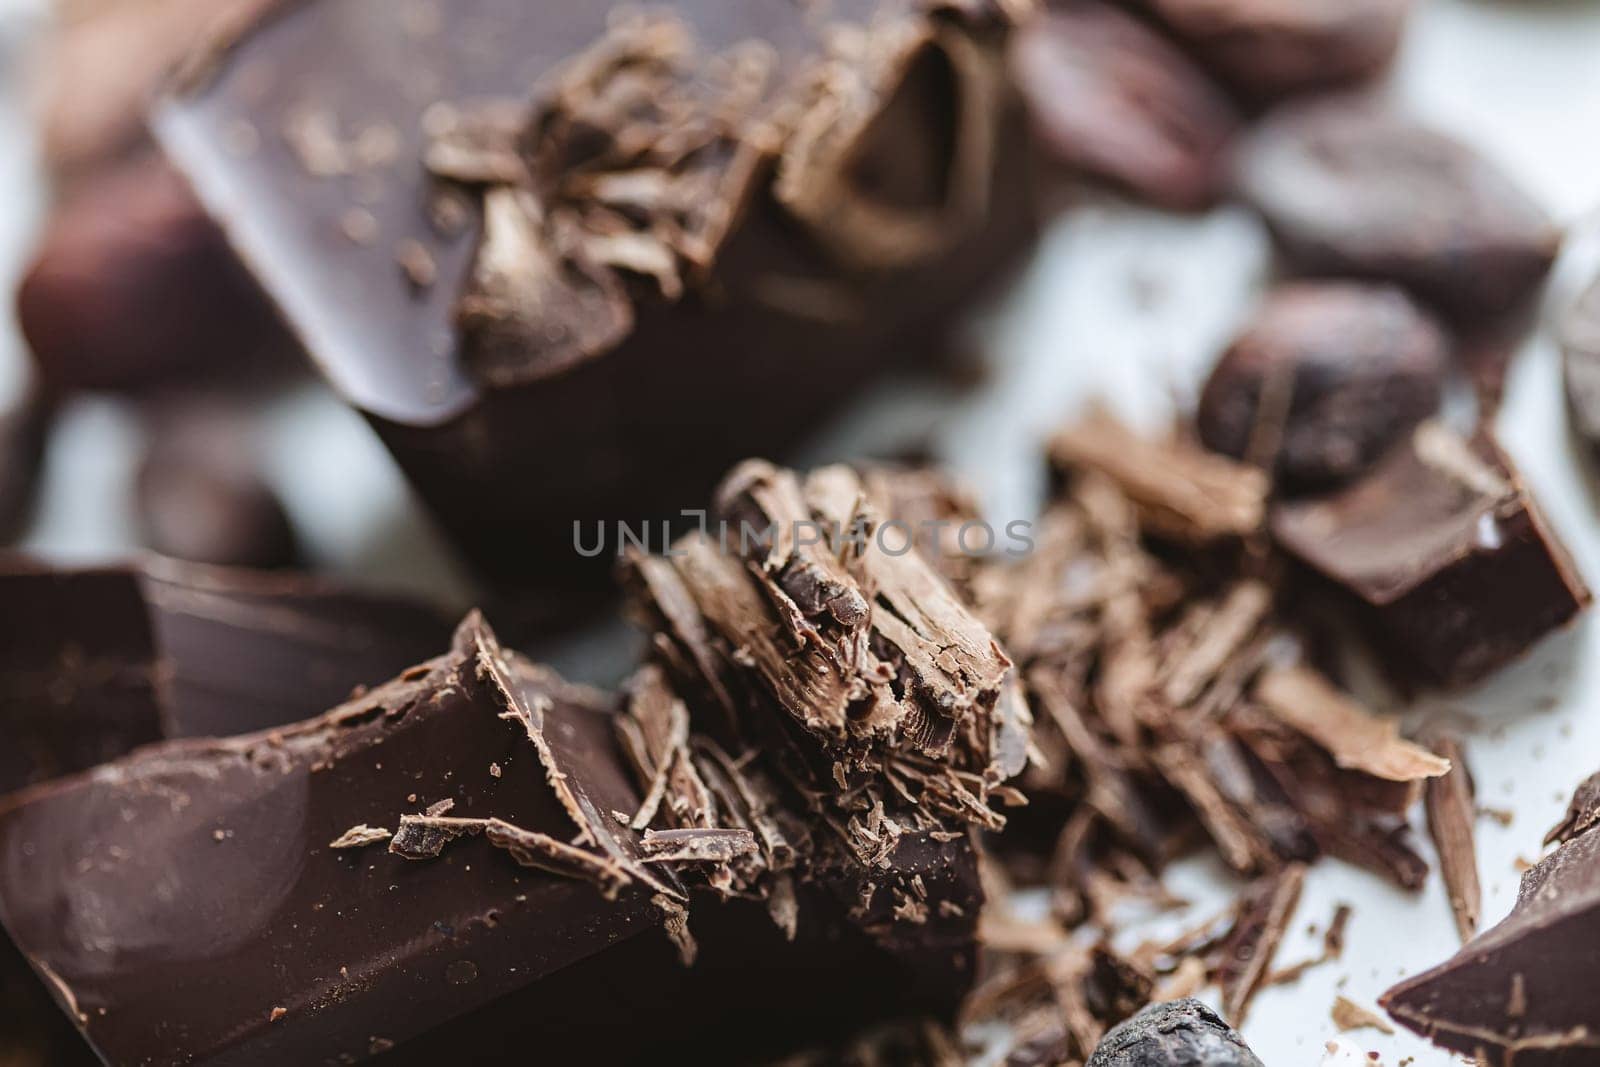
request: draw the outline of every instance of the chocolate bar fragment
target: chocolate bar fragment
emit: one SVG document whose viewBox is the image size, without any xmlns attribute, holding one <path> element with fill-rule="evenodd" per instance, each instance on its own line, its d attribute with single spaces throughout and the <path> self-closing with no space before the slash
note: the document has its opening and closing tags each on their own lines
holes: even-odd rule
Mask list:
<svg viewBox="0 0 1600 1067">
<path fill-rule="evenodd" d="M 1436 423 L 1426 423 L 1369 477 L 1336 494 L 1313 501 L 1281 504 L 1270 520 L 1275 540 L 1288 552 L 1359 603 L 1397 672 L 1419 681 L 1446 686 L 1467 685 L 1521 655 L 1540 638 L 1574 618 L 1590 601 L 1589 591 L 1509 461 L 1486 432 L 1468 441 Z"/>
<path fill-rule="evenodd" d="M 292 723 L 345 699 L 357 686 L 376 684 L 442 646 L 451 629 L 442 614 L 405 598 L 365 593 L 317 579 L 192 566 L 150 557 L 131 565 L 83 570 L 59 569 L 19 557 L 0 558 L 0 599 L 7 604 L 0 642 L 0 718 L 9 742 L 0 748 L 0 792 L 99 764 L 147 743 L 165 739 L 229 735 Z"/>
<path fill-rule="evenodd" d="M 1089 1060 L 1087 1067 L 1172 1067 L 1179 1064 L 1191 1064 L 1197 1067 L 1262 1067 L 1261 1062 L 1233 1029 L 1203 1003 L 1193 998 L 1151 1005 L 1108 1033 Z"/>
<path fill-rule="evenodd" d="M 1591 828 L 1575 832 L 1553 853 L 1523 875 L 1515 907 L 1505 920 L 1466 944 L 1455 957 L 1386 991 L 1379 1003 L 1395 1021 L 1444 1047 L 1495 1067 L 1570 1067 L 1600 1060 L 1600 1007 L 1592 993 L 1600 970 L 1593 948 L 1593 925 L 1600 913 L 1600 836 Z"/>
<path fill-rule="evenodd" d="M 319 0 L 288 6 L 196 68 L 156 119 L 160 136 L 334 386 L 372 421 L 444 527 L 496 584 L 593 589 L 611 561 L 574 552 L 573 525 L 672 514 L 703 499 L 717 473 L 742 454 L 780 451 L 898 354 L 920 350 L 1027 244 L 1035 227 L 1022 123 L 999 68 L 1012 5 L 856 0 L 820 10 L 782 0 L 687 0 L 648 16 L 608 3 L 533 6 L 512 0 L 419 4 L 399 18 L 388 0 Z"/>
<path fill-rule="evenodd" d="M 1562 234 L 1544 210 L 1505 172 L 1464 144 L 1413 121 L 1383 112 L 1371 103 L 1332 99 L 1280 109 L 1263 121 L 1241 145 L 1237 165 L 1238 188 L 1244 200 L 1260 211 L 1289 262 L 1300 272 L 1396 282 L 1453 319 L 1480 325 L 1522 308 L 1543 281 L 1559 248 Z"/>
<path fill-rule="evenodd" d="M 879 1019 L 952 1011 L 972 968 L 972 942 L 938 938 L 942 922 L 899 920 L 891 911 L 943 907 L 975 918 L 981 899 L 970 841 L 902 840 L 882 870 L 807 868 L 808 882 L 791 888 L 789 930 L 772 920 L 772 904 L 687 889 L 680 875 L 719 862 L 703 851 L 659 848 L 663 836 L 679 849 L 693 834 L 649 836 L 630 822 L 645 802 L 613 737 L 615 703 L 502 649 L 476 613 L 461 624 L 448 652 L 314 720 L 242 738 L 157 745 L 85 774 L 17 793 L 0 811 L 0 921 L 98 1052 L 110 1062 L 217 1063 L 348 1062 L 385 1052 L 385 1062 L 406 1064 L 495 1055 L 517 1041 L 558 1062 L 620 1063 L 699 1051 L 708 1062 L 728 1062 Z M 724 825 L 719 836 L 747 856 L 750 838 Z"/>
<path fill-rule="evenodd" d="M 631 786 L 608 756 L 610 721 L 602 704 L 528 664 L 505 661 L 481 621 L 467 621 L 452 651 L 314 721 L 236 740 L 177 742 L 14 797 L 0 815 L 0 920 L 92 1045 L 108 1062 L 307 1062 L 364 1057 L 558 970 L 662 919 L 654 898 L 683 899 L 671 876 L 646 867 L 634 834 L 608 815 L 635 803 Z M 349 831 L 362 823 L 391 831 L 393 843 L 349 845 Z M 398 844 L 417 821 L 434 830 L 433 847 L 406 853 Z"/>
</svg>

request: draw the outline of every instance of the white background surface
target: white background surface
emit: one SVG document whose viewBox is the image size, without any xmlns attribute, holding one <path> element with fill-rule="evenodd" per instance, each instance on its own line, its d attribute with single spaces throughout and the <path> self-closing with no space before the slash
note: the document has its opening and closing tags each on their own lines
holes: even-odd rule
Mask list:
<svg viewBox="0 0 1600 1067">
<path fill-rule="evenodd" d="M 1252 300 L 1270 263 L 1262 230 L 1248 213 L 1226 208 L 1200 218 L 1174 218 L 1098 198 L 1054 226 L 1027 275 L 976 330 L 996 369 L 978 391 L 958 394 L 929 383 L 897 383 L 862 403 L 822 438 L 811 459 L 925 437 L 979 488 L 995 519 L 1033 515 L 1043 480 L 1037 448 L 1047 431 L 1090 397 L 1107 396 L 1129 417 L 1156 426 L 1195 383 Z M 1463 136 L 1508 168 L 1574 233 L 1549 294 L 1547 321 L 1567 304 L 1600 257 L 1591 233 L 1600 201 L 1600 5 L 1579 0 L 1421 0 L 1390 92 L 1399 107 Z M 1424 701 L 1411 714 L 1452 713 L 1471 725 L 1470 756 L 1483 804 L 1515 812 L 1509 827 L 1485 818 L 1478 826 L 1486 926 L 1504 916 L 1515 896 L 1518 858 L 1532 860 L 1576 782 L 1600 766 L 1599 630 L 1585 623 L 1472 693 Z M 472 594 L 364 423 L 312 385 L 270 401 L 260 422 L 275 478 L 319 566 L 468 603 Z M 1457 948 L 1450 911 L 1436 876 L 1419 895 L 1406 895 L 1357 870 L 1328 860 L 1314 869 L 1280 965 L 1316 953 L 1322 927 L 1340 900 L 1354 905 L 1345 958 L 1258 997 L 1244 1032 L 1268 1067 L 1316 1065 L 1335 1032 L 1327 1013 L 1337 992 L 1367 1006 L 1395 979 L 1445 958 Z M 74 560 L 102 558 L 132 547 L 124 491 L 141 433 L 135 420 L 113 402 L 88 400 L 71 405 L 52 443 L 45 500 L 29 546 Z M 1556 349 L 1547 327 L 1529 338 L 1511 379 L 1500 433 L 1587 576 L 1600 583 L 1600 518 L 1586 473 L 1566 436 Z M 0 0 L 0 288 L 8 292 L 44 200 L 21 100 L 16 30 L 36 23 L 39 2 Z M 1347 1051 L 1379 1050 L 1390 1067 L 1412 1056 L 1417 1067 L 1453 1062 L 1418 1039 L 1365 1032 L 1346 1036 Z M 1174 872 L 1173 888 L 1197 898 L 1196 914 L 1208 914 L 1233 888 L 1214 865 L 1200 862 Z M 22 358 L 7 300 L 0 315 L 0 397 L 16 386 Z M 554 653 L 569 672 L 600 677 L 609 669 L 590 640 Z"/>
</svg>

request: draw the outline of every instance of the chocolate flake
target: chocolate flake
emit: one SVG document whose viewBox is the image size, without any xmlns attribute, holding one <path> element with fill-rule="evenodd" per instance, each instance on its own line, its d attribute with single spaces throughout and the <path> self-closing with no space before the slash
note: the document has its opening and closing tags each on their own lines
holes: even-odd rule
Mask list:
<svg viewBox="0 0 1600 1067">
<path fill-rule="evenodd" d="M 1475 815 L 1474 784 L 1465 762 L 1463 744 L 1452 734 L 1440 731 L 1430 738 L 1430 748 L 1453 765 L 1449 773 L 1428 782 L 1424 794 L 1427 825 L 1440 859 L 1440 866 L 1459 934 L 1464 943 L 1476 935 L 1481 909 L 1481 892 L 1474 835 Z"/>
<path fill-rule="evenodd" d="M 1344 996 L 1338 995 L 1330 1011 L 1331 1019 L 1340 1032 L 1349 1032 L 1362 1029 L 1373 1029 L 1385 1034 L 1394 1034 L 1394 1029 L 1386 1020 L 1376 1013 L 1355 1003 Z"/>
<path fill-rule="evenodd" d="M 376 827 L 371 827 L 363 823 L 354 825 L 330 843 L 328 847 L 335 849 L 356 848 L 387 841 L 393 836 L 389 830 Z"/>
<path fill-rule="evenodd" d="M 1277 874 L 1262 879 L 1249 888 L 1240 901 L 1233 931 L 1223 946 L 1215 977 L 1222 991 L 1223 1015 L 1237 1022 L 1242 1022 L 1252 999 L 1270 970 L 1273 957 L 1292 919 L 1304 883 L 1305 869 L 1304 865 L 1290 865 Z"/>
</svg>

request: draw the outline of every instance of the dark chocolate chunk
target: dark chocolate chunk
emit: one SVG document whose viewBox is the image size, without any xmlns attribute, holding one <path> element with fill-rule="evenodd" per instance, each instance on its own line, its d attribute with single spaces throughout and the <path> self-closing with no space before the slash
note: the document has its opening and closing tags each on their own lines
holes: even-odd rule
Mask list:
<svg viewBox="0 0 1600 1067">
<path fill-rule="evenodd" d="M 41 392 L 31 390 L 10 408 L 0 411 L 0 545 L 14 541 L 22 532 L 31 517 L 42 473 L 53 405 Z"/>
<path fill-rule="evenodd" d="M 1261 1062 L 1233 1029 L 1201 1002 L 1191 997 L 1150 1006 L 1109 1032 L 1089 1059 L 1087 1067 L 1261 1067 Z"/>
<path fill-rule="evenodd" d="M 1593 455 L 1600 455 L 1600 278 L 1595 278 L 1560 324 L 1560 339 L 1563 351 L 1565 392 L 1571 425 Z"/>
<path fill-rule="evenodd" d="M 153 440 L 148 446 L 136 479 L 136 513 L 144 545 L 160 555 L 190 562 L 230 567 L 275 568 L 293 566 L 301 553 L 286 510 L 260 470 L 260 460 L 239 415 L 208 413 L 168 414 L 157 417 Z"/>
<path fill-rule="evenodd" d="M 1008 26 L 999 3 L 922 6 L 898 0 L 852 0 L 819 13 L 783 0 L 695 0 L 643 19 L 609 3 L 531 6 L 518 0 L 459 0 L 430 18 L 396 18 L 388 0 L 326 0 L 286 6 L 204 68 L 156 118 L 159 133 L 336 388 L 371 419 L 446 529 L 497 583 L 591 590 L 603 583 L 615 552 L 577 553 L 573 525 L 649 519 L 694 506 L 733 460 L 788 448 L 864 380 L 910 351 L 930 349 L 977 290 L 1025 247 L 1036 225 L 1022 116 L 997 70 Z"/>
<path fill-rule="evenodd" d="M 952 1014 L 975 965 L 972 931 L 982 899 L 971 841 L 905 835 L 874 869 L 819 854 L 783 899 L 800 922 L 774 923 L 774 903 L 685 890 L 677 874 L 708 866 L 705 856 L 647 855 L 642 835 L 617 816 L 643 804 L 613 736 L 614 702 L 501 649 L 476 613 L 460 626 L 450 651 L 314 720 L 238 739 L 166 743 L 84 774 L 15 794 L 0 810 L 0 920 L 96 1049 L 111 1062 L 299 1062 L 360 1059 L 382 1052 L 399 1065 L 504 1056 L 506 1047 L 535 1047 L 556 1062 L 633 1062 L 700 1051 L 716 1061 L 763 1055 L 814 1035 L 826 1040 L 872 1019 Z M 929 909 L 922 921 L 894 917 L 922 903 Z M 401 827 L 383 848 L 382 827 Z"/>
<path fill-rule="evenodd" d="M 309 1061 L 370 1055 L 374 1035 L 394 1043 L 542 978 L 661 920 L 652 897 L 682 898 L 670 875 L 652 873 L 640 860 L 637 837 L 607 814 L 636 803 L 631 786 L 611 755 L 607 707 L 529 663 L 504 657 L 481 621 L 467 620 L 452 652 L 323 716 L 293 727 L 234 740 L 177 742 L 14 797 L 0 816 L 0 915 L 13 938 L 99 1053 L 111 1062 Z M 433 860 L 327 848 L 354 820 L 392 824 L 410 795 L 451 800 L 458 817 L 503 820 L 512 832 L 467 837 Z M 518 831 L 563 842 L 589 860 L 595 875 L 550 871 L 539 857 L 518 852 Z M 494 762 L 509 771 L 500 777 L 470 772 Z"/>
<path fill-rule="evenodd" d="M 1427 825 L 1440 860 L 1440 866 L 1459 934 L 1464 943 L 1476 934 L 1481 911 L 1482 892 L 1478 873 L 1474 829 L 1477 816 L 1474 785 L 1462 743 L 1454 734 L 1440 730 L 1428 737 L 1432 750 L 1452 763 L 1450 772 L 1428 781 L 1424 794 Z"/>
<path fill-rule="evenodd" d="M 1580 833 L 1523 875 L 1516 905 L 1504 921 L 1470 941 L 1455 957 L 1386 991 L 1379 1004 L 1402 1025 L 1457 1053 L 1476 1057 L 1491 1067 L 1567 1067 L 1594 1062 L 1600 1057 L 1600 1006 L 1593 993 L 1600 974 L 1592 930 L 1600 911 L 1600 834 Z"/>
<path fill-rule="evenodd" d="M 1286 108 L 1265 120 L 1241 146 L 1238 165 L 1239 192 L 1262 214 L 1289 260 L 1300 271 L 1394 281 L 1453 317 L 1481 321 L 1519 309 L 1544 279 L 1560 244 L 1560 233 L 1546 213 L 1506 173 L 1468 147 L 1412 120 L 1385 113 L 1368 104 L 1334 100 Z"/>
<path fill-rule="evenodd" d="M 1366 614 L 1371 634 L 1385 647 L 1394 672 L 1429 683 L 1451 686 L 1468 684 L 1521 655 L 1537 640 L 1574 618 L 1590 601 L 1589 591 L 1506 457 L 1486 432 L 1468 441 L 1437 423 L 1427 423 L 1368 477 L 1329 497 L 1277 506 L 1272 517 L 1273 534 L 1282 547 L 1356 601 Z"/>
<path fill-rule="evenodd" d="M 1196 420 L 1202 441 L 1212 450 L 1270 467 L 1289 488 L 1305 488 L 1344 482 L 1368 469 L 1395 443 L 1439 409 L 1448 364 L 1449 342 L 1442 330 L 1400 291 L 1390 287 L 1328 282 L 1289 285 L 1272 292 L 1217 363 L 1200 397 Z"/>
<path fill-rule="evenodd" d="M 1397 50 L 1411 5 L 1407 0 L 1173 0 L 1138 0 L 1197 55 L 1202 63 L 1245 97 L 1262 104 L 1292 94 L 1362 82 L 1388 67 Z"/>
<path fill-rule="evenodd" d="M 1227 149 L 1239 122 L 1229 101 L 1181 51 L 1128 14 L 1094 0 L 1072 0 L 1056 4 L 1022 31 L 1013 47 L 1011 67 L 1029 104 L 1037 134 L 1047 151 L 1060 163 L 1091 178 L 1108 181 L 1162 206 L 1183 210 L 1203 209 L 1214 202 L 1223 184 Z"/>
<path fill-rule="evenodd" d="M 0 748 L 0 792 L 110 760 L 139 745 L 166 738 L 230 735 L 290 723 L 344 699 L 353 688 L 382 681 L 440 647 L 450 630 L 444 617 L 423 604 L 295 575 L 263 575 L 149 559 L 135 566 L 63 571 L 18 558 L 0 559 L 0 597 L 7 605 L 0 648 L 0 720 L 12 742 Z"/>
<path fill-rule="evenodd" d="M 17 318 L 43 382 L 55 389 L 135 389 L 192 376 L 223 377 L 278 363 L 289 344 L 267 306 L 184 181 L 152 150 L 96 173 L 74 185 L 52 213 L 33 262 L 16 292 Z"/>
</svg>

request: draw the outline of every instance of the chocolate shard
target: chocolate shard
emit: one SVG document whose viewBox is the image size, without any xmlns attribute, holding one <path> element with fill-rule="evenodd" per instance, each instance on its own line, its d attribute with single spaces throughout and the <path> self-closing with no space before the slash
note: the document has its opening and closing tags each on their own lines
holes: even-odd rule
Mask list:
<svg viewBox="0 0 1600 1067">
<path fill-rule="evenodd" d="M 1279 545 L 1359 603 L 1394 672 L 1428 683 L 1453 686 L 1469 684 L 1524 653 L 1535 641 L 1572 619 L 1590 603 L 1590 593 L 1508 459 L 1485 431 L 1467 441 L 1439 424 L 1426 423 L 1369 477 L 1325 499 L 1278 505 L 1272 517 L 1272 531 Z"/>
<path fill-rule="evenodd" d="M 1059 473 L 1092 470 L 1110 479 L 1138 509 L 1140 523 L 1156 534 L 1194 545 L 1253 534 L 1264 520 L 1268 482 L 1260 471 L 1194 448 L 1140 437 L 1103 412 L 1097 413 L 1057 433 L 1048 446 L 1051 463 Z"/>
<path fill-rule="evenodd" d="M 1477 815 L 1473 779 L 1465 761 L 1465 751 L 1460 739 L 1448 731 L 1436 730 L 1428 738 L 1431 749 L 1452 764 L 1449 772 L 1428 782 L 1424 793 L 1425 811 L 1429 832 L 1439 856 L 1441 872 L 1461 939 L 1466 943 L 1476 934 L 1481 911 L 1481 887 L 1478 873 L 1474 829 Z"/>
<path fill-rule="evenodd" d="M 1213 450 L 1272 470 L 1283 487 L 1300 490 L 1345 482 L 1369 469 L 1388 449 L 1439 408 L 1450 355 L 1449 341 L 1440 327 L 1397 288 L 1339 282 L 1305 282 L 1286 285 L 1272 292 L 1214 367 L 1198 401 L 1197 426 L 1202 441 Z"/>
<path fill-rule="evenodd" d="M 1239 2 L 1208 0 L 1140 0 L 1140 5 L 1149 10 L 1229 86 L 1256 103 L 1266 103 L 1293 94 L 1360 83 L 1387 68 L 1396 53 L 1411 6 L 1404 0 L 1359 0 L 1307 3 L 1290 0 Z"/>
<path fill-rule="evenodd" d="M 1545 212 L 1504 172 L 1466 146 L 1427 127 L 1381 111 L 1372 104 L 1336 99 L 1281 109 L 1263 122 L 1241 146 L 1237 166 L 1239 191 L 1265 218 L 1280 246 L 1301 272 L 1394 281 L 1453 317 L 1482 322 L 1519 309 L 1542 282 L 1560 245 L 1560 233 Z"/>
<path fill-rule="evenodd" d="M 636 836 L 602 813 L 635 803 L 628 778 L 610 758 L 608 709 L 594 697 L 499 649 L 481 619 L 471 616 L 459 629 L 451 652 L 315 720 L 234 740 L 177 742 L 149 749 L 81 776 L 18 793 L 0 813 L 0 849 L 8 875 L 0 883 L 0 919 L 99 1054 L 111 1061 L 300 1060 L 367 1056 L 376 1035 L 392 1044 L 550 975 L 659 920 L 651 896 L 681 897 L 681 890 L 642 864 Z M 484 820 L 488 827 L 432 861 L 326 847 L 356 820 L 387 824 L 410 792 L 451 801 L 458 821 Z M 554 874 L 517 853 L 541 835 L 583 855 L 592 869 L 606 872 L 615 900 L 605 901 L 586 870 Z M 492 762 L 508 769 L 502 777 L 458 773 Z M 153 896 L 133 887 L 158 883 L 173 888 Z M 368 911 L 383 913 L 382 923 L 361 920 Z M 206 885 L 203 899 L 185 887 Z"/>
<path fill-rule="evenodd" d="M 1028 4 L 851 0 L 820 14 L 789 4 L 696 0 L 647 14 L 615 2 L 537 8 L 512 0 L 463 0 L 434 15 L 398 20 L 385 0 L 326 0 L 282 7 L 184 81 L 156 115 L 158 134 L 337 390 L 370 419 L 448 531 L 498 584 L 595 591 L 604 584 L 607 554 L 573 553 L 573 522 L 655 520 L 703 497 L 717 475 L 742 455 L 784 450 L 871 375 L 945 333 L 979 287 L 1025 248 L 1037 226 L 1023 117 L 1002 76 L 1003 43 Z"/>
<path fill-rule="evenodd" d="M 1185 998 L 1149 1006 L 1108 1033 L 1089 1059 L 1086 1067 L 1168 1067 L 1179 1064 L 1201 1067 L 1262 1067 L 1261 1062 L 1232 1028 L 1199 1000 Z"/>
<path fill-rule="evenodd" d="M 1416 744 L 1400 739 L 1398 721 L 1379 717 L 1336 689 L 1310 668 L 1292 666 L 1268 670 L 1257 680 L 1254 693 L 1261 706 L 1327 750 L 1339 768 L 1359 772 L 1385 781 L 1405 783 L 1441 778 L 1451 770 L 1451 762 Z"/>
<path fill-rule="evenodd" d="M 1038 136 L 1059 163 L 1089 177 L 1110 182 L 1162 206 L 1183 210 L 1200 210 L 1213 203 L 1224 185 L 1227 150 L 1240 121 L 1228 99 L 1180 50 L 1138 20 L 1112 6 L 1089 0 L 1056 3 L 1020 33 L 1011 53 L 1011 68 L 1028 102 Z"/>
<path fill-rule="evenodd" d="M 354 688 L 382 681 L 441 647 L 451 630 L 442 613 L 402 597 L 364 592 L 322 579 L 202 567 L 149 557 L 132 565 L 83 570 L 60 569 L 21 557 L 0 557 L 0 597 L 9 605 L 0 654 L 0 719 L 15 742 L 0 752 L 0 792 L 104 762 L 145 743 L 164 739 L 228 735 L 286 724 L 344 700 Z"/>
<path fill-rule="evenodd" d="M 1454 957 L 1387 990 L 1378 1002 L 1395 1021 L 1446 1048 L 1494 1067 L 1537 1067 L 1588 1063 L 1600 1056 L 1600 1017 L 1591 991 L 1599 974 L 1589 931 L 1600 912 L 1600 834 L 1580 833 L 1524 874 L 1515 907 L 1504 921 L 1473 939 Z"/>
<path fill-rule="evenodd" d="M 1219 959 L 1214 976 L 1222 992 L 1223 1012 L 1227 1018 L 1242 1024 L 1251 1002 L 1272 970 L 1273 959 L 1293 917 L 1303 888 L 1306 868 L 1302 865 L 1290 865 L 1253 883 L 1239 899 L 1233 929 L 1219 949 Z"/>
</svg>

